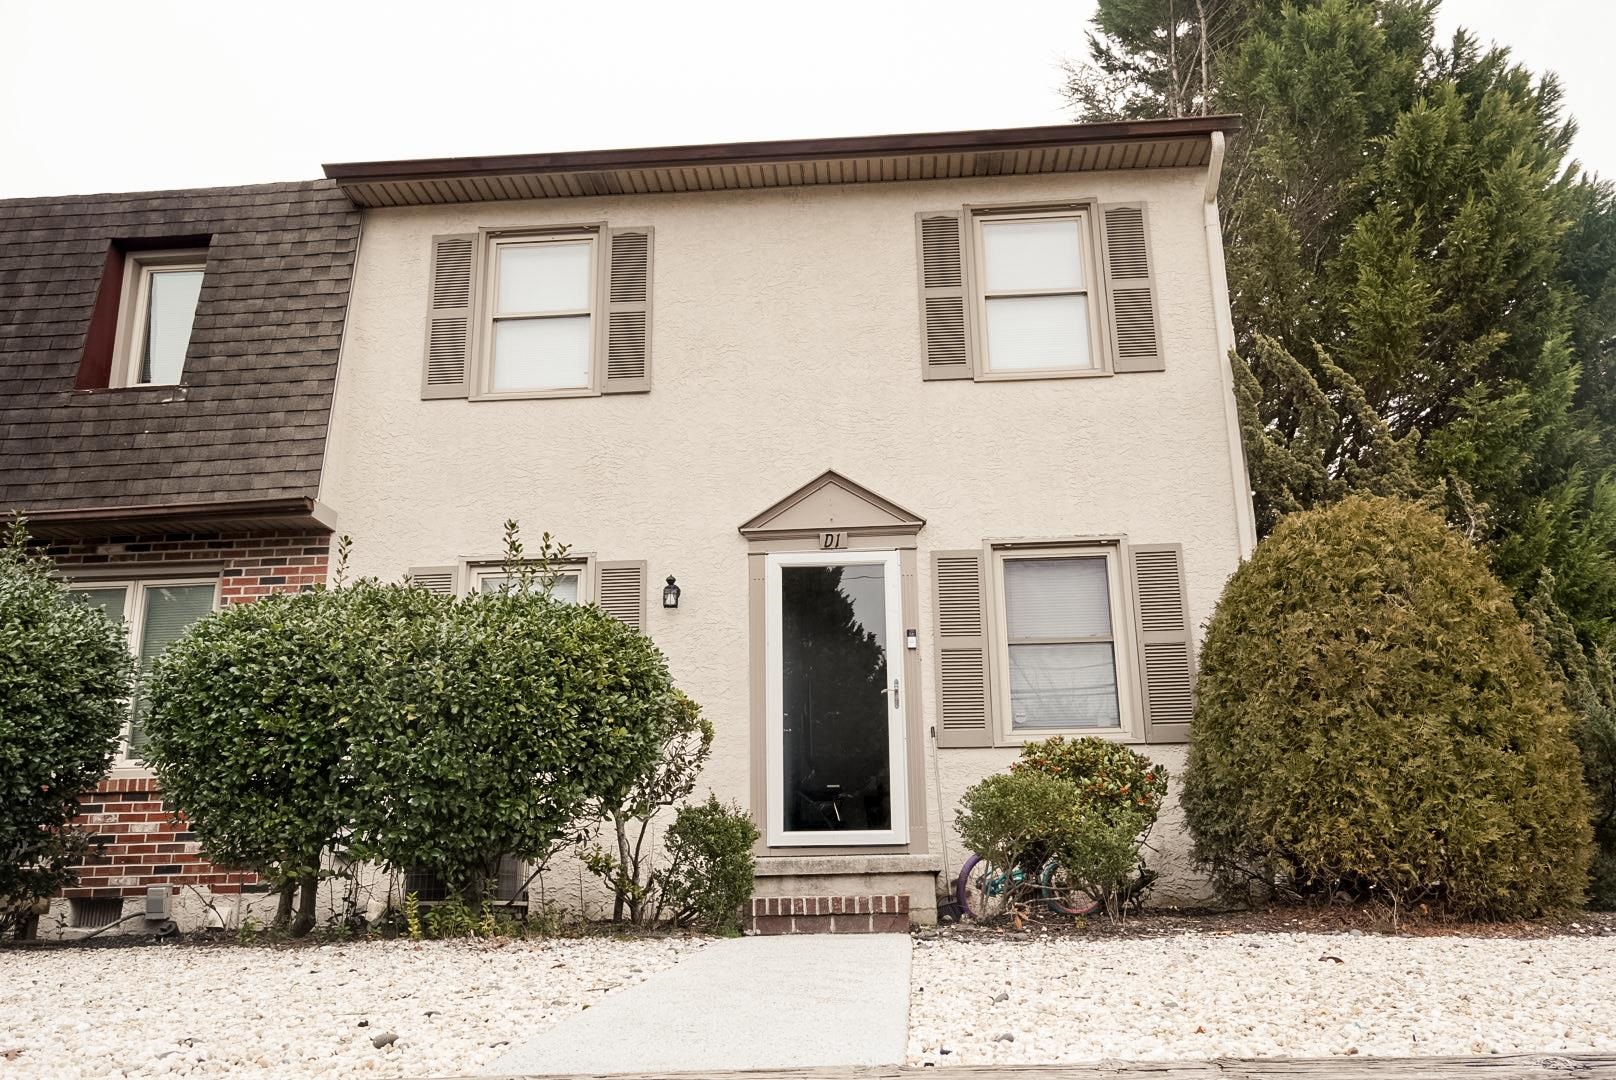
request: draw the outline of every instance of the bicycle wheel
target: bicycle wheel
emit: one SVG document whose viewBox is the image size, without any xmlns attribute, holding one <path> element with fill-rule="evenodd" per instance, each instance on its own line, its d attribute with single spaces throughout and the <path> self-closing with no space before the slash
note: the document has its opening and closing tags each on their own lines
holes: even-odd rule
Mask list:
<svg viewBox="0 0 1616 1080">
<path fill-rule="evenodd" d="M 1101 907 L 1100 903 L 1072 887 L 1056 861 L 1051 860 L 1044 868 L 1040 876 L 1040 886 L 1048 909 L 1053 913 L 1068 916 L 1085 916 L 1097 912 Z"/>
<path fill-rule="evenodd" d="M 972 854 L 962 867 L 956 883 L 956 899 L 963 915 L 967 915 L 977 922 L 1000 913 L 1006 904 L 1010 890 L 1008 878 L 977 855 Z"/>
</svg>

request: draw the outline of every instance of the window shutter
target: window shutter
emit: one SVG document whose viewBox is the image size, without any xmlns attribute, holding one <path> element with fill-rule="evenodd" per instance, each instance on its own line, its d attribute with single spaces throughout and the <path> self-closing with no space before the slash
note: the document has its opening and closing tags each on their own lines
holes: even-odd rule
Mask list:
<svg viewBox="0 0 1616 1080">
<path fill-rule="evenodd" d="M 610 229 L 606 321 L 606 357 L 602 391 L 606 393 L 647 392 L 650 388 L 650 296 L 653 229 L 645 228 Z"/>
<path fill-rule="evenodd" d="M 595 602 L 603 610 L 636 630 L 644 630 L 646 618 L 646 590 L 647 564 L 642 561 L 625 561 L 613 562 L 603 561 L 596 564 L 596 579 Z"/>
<path fill-rule="evenodd" d="M 469 395 L 471 362 L 474 261 L 477 238 L 475 234 L 437 235 L 432 242 L 431 289 L 422 390 L 422 399 L 465 398 Z"/>
<path fill-rule="evenodd" d="M 1159 744 L 1188 742 L 1193 711 L 1193 669 L 1191 633 L 1184 591 L 1182 546 L 1175 544 L 1146 544 L 1129 547 L 1136 607 L 1135 614 L 1145 715 L 1145 742 Z"/>
<path fill-rule="evenodd" d="M 1165 366 L 1160 344 L 1156 300 L 1148 247 L 1148 221 L 1144 203 L 1109 204 L 1103 208 L 1107 275 L 1113 345 L 1113 371 L 1120 373 L 1163 371 Z"/>
<path fill-rule="evenodd" d="M 456 566 L 413 567 L 407 572 L 411 586 L 442 595 L 455 595 L 458 570 Z"/>
<path fill-rule="evenodd" d="M 991 746 L 993 742 L 990 720 L 985 612 L 986 608 L 984 560 L 981 551 L 945 551 L 934 554 L 938 721 L 936 727 L 936 742 L 939 747 L 970 747 Z"/>
<path fill-rule="evenodd" d="M 964 218 L 960 210 L 917 214 L 918 243 L 921 291 L 921 315 L 924 347 L 923 378 L 927 380 L 968 379 L 973 377 L 964 256 Z"/>
</svg>

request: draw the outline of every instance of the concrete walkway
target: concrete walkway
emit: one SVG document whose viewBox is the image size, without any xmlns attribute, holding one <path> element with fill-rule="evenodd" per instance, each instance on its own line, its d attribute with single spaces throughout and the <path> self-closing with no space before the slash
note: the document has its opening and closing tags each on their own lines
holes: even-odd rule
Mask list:
<svg viewBox="0 0 1616 1080">
<path fill-rule="evenodd" d="M 902 1064 L 906 1057 L 911 943 L 907 934 L 754 937 L 716 941 L 693 956 L 519 1044 L 490 1067 L 486 1075 L 610 1074 Z"/>
</svg>

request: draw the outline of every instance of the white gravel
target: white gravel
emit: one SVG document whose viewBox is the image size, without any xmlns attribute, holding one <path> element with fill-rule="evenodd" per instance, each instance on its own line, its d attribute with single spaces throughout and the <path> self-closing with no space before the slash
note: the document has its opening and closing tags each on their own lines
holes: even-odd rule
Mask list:
<svg viewBox="0 0 1616 1080">
<path fill-rule="evenodd" d="M 0 1076 L 7 1078 L 199 1076 L 296 1077 L 339 1075 L 387 1077 L 473 1073 L 527 1037 L 676 962 L 704 944 L 700 939 L 620 940 L 594 938 L 537 942 L 373 942 L 302 948 L 222 946 L 13 949 L 0 951 Z M 372 1041 L 390 1033 L 397 1041 L 378 1049 Z"/>
<path fill-rule="evenodd" d="M 1312 934 L 1188 935 L 1158 939 L 976 940 L 946 937 L 916 943 L 911 972 L 910 1063 L 959 1064 L 1282 1056 L 1287 1057 L 1455 1055 L 1616 1050 L 1616 938 L 1511 939 L 1409 938 Z"/>
</svg>

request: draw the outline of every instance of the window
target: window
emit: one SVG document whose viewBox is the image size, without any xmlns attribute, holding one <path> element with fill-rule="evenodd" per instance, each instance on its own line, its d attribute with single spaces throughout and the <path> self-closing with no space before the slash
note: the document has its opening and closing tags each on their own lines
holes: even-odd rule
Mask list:
<svg viewBox="0 0 1616 1080">
<path fill-rule="evenodd" d="M 593 383 L 596 240 L 593 235 L 567 234 L 558 236 L 495 238 L 489 245 L 492 268 L 492 287 L 489 291 L 490 342 L 486 387 L 489 394 L 527 394 L 535 392 L 588 392 Z"/>
<path fill-rule="evenodd" d="M 128 628 L 129 644 L 138 661 L 137 681 L 129 718 L 125 727 L 126 759 L 138 759 L 144 740 L 141 719 L 145 705 L 142 683 L 158 656 L 192 624 L 214 609 L 217 583 L 214 579 L 136 581 L 74 585 L 71 590 L 78 599 L 103 611 L 110 619 L 123 621 Z"/>
<path fill-rule="evenodd" d="M 560 568 L 549 594 L 555 599 L 574 604 L 586 602 L 583 584 L 585 578 L 583 564 L 572 564 Z M 517 584 L 501 565 L 472 565 L 471 570 L 472 590 L 478 592 L 515 589 Z"/>
<path fill-rule="evenodd" d="M 983 373 L 1002 374 L 1096 371 L 1100 366 L 1099 314 L 1096 307 L 1094 244 L 1088 211 L 975 217 Z"/>
<path fill-rule="evenodd" d="M 204 274 L 205 249 L 131 254 L 125 262 L 123 298 L 111 385 L 126 386 L 161 386 L 178 384 L 181 380 Z"/>
<path fill-rule="evenodd" d="M 1128 689 L 1126 636 L 1117 629 L 1126 626 L 1119 561 L 1115 547 L 1097 545 L 1083 549 L 1005 550 L 996 552 L 995 569 L 1003 652 L 1000 657 L 1000 702 L 1009 736 L 1065 732 L 1117 732 L 1129 727 L 1131 693 Z"/>
</svg>

